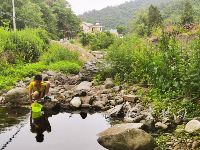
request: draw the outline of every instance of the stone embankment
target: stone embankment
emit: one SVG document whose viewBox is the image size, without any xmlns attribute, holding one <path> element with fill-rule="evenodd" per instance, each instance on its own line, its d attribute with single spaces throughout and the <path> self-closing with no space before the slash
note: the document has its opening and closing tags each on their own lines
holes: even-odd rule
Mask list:
<svg viewBox="0 0 200 150">
<path fill-rule="evenodd" d="M 157 122 L 155 118 L 153 118 L 151 105 L 144 105 L 144 101 L 150 101 L 145 96 L 137 95 L 138 91 L 143 91 L 144 94 L 147 88 L 136 86 L 138 85 L 127 86 L 126 84 L 115 86 L 114 81 L 110 78 L 106 79 L 103 84 L 99 85 L 97 81 L 93 80 L 93 78 L 96 74 L 98 68 L 95 61 L 86 62 L 78 75 L 69 75 L 67 76 L 61 73 L 56 73 L 50 70 L 42 73 L 43 81 L 50 81 L 51 85 L 50 91 L 51 99 L 46 101 L 42 100 L 40 102 L 43 106 L 43 110 L 66 110 L 89 109 L 105 111 L 107 116 L 123 116 L 123 124 L 118 124 L 100 133 L 99 134 L 98 142 L 103 146 L 111 150 L 119 149 L 134 150 L 150 150 L 155 148 L 155 138 L 146 132 L 151 132 L 162 131 L 170 137 L 171 141 L 166 143 L 166 149 L 195 149 L 199 147 L 199 141 L 191 139 L 186 140 L 185 143 L 180 143 L 180 139 L 177 139 L 172 132 L 168 132 L 172 126 L 171 122 L 175 122 L 175 125 L 182 124 L 183 121 L 181 117 L 177 116 L 170 120 L 167 118 L 163 118 L 163 122 Z M 27 77 L 24 82 L 19 80 L 15 88 L 9 91 L 3 90 L 1 91 L 2 95 L 0 97 L 0 105 L 10 108 L 15 106 L 30 105 L 28 95 L 28 86 L 32 79 Z M 185 121 L 185 127 L 184 132 L 192 133 L 193 131 L 198 132 L 200 128 L 199 118 L 193 118 L 195 119 L 187 123 Z M 176 132 L 182 132 L 181 130 Z"/>
</svg>

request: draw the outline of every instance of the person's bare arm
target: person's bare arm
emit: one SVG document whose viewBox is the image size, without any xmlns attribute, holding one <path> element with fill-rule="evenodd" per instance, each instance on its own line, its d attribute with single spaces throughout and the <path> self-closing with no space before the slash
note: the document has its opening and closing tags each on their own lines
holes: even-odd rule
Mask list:
<svg viewBox="0 0 200 150">
<path fill-rule="evenodd" d="M 29 98 L 31 105 L 33 103 L 32 100 L 32 90 L 33 89 L 29 88 Z"/>
</svg>

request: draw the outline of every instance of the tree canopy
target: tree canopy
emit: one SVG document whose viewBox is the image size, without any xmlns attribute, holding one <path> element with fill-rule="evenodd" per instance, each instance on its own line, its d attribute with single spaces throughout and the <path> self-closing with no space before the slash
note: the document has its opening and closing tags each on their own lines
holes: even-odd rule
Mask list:
<svg viewBox="0 0 200 150">
<path fill-rule="evenodd" d="M 22 19 L 24 20 L 22 20 L 16 19 L 16 25 L 17 29 L 24 29 L 26 25 L 27 26 L 32 27 L 36 27 L 38 24 L 44 26 L 49 27 L 45 29 L 51 33 L 55 33 L 61 37 L 63 37 L 62 32 L 58 32 L 58 30 L 71 31 L 75 31 L 80 30 L 80 20 L 73 12 L 70 5 L 67 1 L 63 0 L 15 0 L 15 5 L 16 17 Z M 0 26 L 2 26 L 6 23 L 10 25 L 9 26 L 11 29 L 13 26 L 13 21 L 11 16 L 13 12 L 12 7 L 12 1 L 5 0 L 1 0 L 0 3 L 0 11 L 1 11 L 7 14 L 0 15 Z M 53 29 L 58 29 L 56 30 L 51 30 Z M 31 22 L 26 22 L 29 21 Z"/>
</svg>

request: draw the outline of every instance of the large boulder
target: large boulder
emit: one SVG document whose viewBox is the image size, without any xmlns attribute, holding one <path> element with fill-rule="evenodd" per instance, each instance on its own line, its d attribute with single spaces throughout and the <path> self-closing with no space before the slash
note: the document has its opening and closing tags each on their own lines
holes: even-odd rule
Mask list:
<svg viewBox="0 0 200 150">
<path fill-rule="evenodd" d="M 16 89 L 9 90 L 6 95 L 5 98 L 5 103 L 10 102 L 12 104 L 21 105 L 25 105 L 30 104 L 29 97 L 29 90 L 26 88 L 14 88 Z"/>
<path fill-rule="evenodd" d="M 141 128 L 143 124 L 141 123 L 129 123 L 125 124 L 118 124 L 100 133 L 99 136 L 100 136 L 97 141 L 100 144 L 104 147 L 110 150 L 153 150 L 155 146 L 154 145 L 154 140 L 152 136 L 139 128 Z"/>
</svg>

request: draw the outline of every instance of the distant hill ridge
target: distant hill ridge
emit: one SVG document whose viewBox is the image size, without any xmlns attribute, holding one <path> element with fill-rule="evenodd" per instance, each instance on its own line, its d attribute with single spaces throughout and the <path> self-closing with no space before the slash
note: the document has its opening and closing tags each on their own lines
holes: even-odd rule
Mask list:
<svg viewBox="0 0 200 150">
<path fill-rule="evenodd" d="M 85 21 L 87 19 L 91 20 L 91 21 L 94 25 L 96 22 L 101 23 L 99 24 L 103 26 L 103 30 L 109 29 L 113 29 L 117 26 L 119 25 L 126 26 L 126 23 L 130 20 L 134 18 L 133 12 L 139 11 L 144 5 L 147 8 L 152 4 L 157 7 L 161 12 L 161 13 L 165 20 L 170 20 L 178 22 L 182 12 L 184 3 L 184 0 L 135 0 L 133 1 L 126 2 L 117 6 L 109 6 L 100 10 L 94 10 L 86 12 L 81 15 L 77 16 L 82 20 L 80 21 Z M 197 12 L 200 8 L 199 0 L 191 0 L 191 3 L 195 6 L 194 8 Z M 199 15 L 199 12 L 195 13 Z"/>
</svg>

